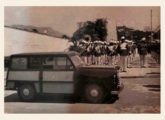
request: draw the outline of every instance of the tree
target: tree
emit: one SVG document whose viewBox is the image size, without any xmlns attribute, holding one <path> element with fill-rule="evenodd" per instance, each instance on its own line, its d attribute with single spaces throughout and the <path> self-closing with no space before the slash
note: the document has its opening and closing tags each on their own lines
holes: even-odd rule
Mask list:
<svg viewBox="0 0 165 120">
<path fill-rule="evenodd" d="M 74 50 L 74 48 L 76 52 L 77 50 L 76 46 L 78 41 L 85 38 L 85 36 L 90 36 L 91 40 L 90 38 L 91 41 L 96 41 L 94 40 L 98 39 L 102 41 L 105 41 L 107 37 L 107 23 L 106 19 L 96 19 L 96 21 L 90 21 L 82 22 L 78 23 L 79 28 L 77 28 L 79 29 L 75 31 L 71 39 L 71 41 L 72 41 L 74 45 L 70 47 L 70 50 Z M 87 39 L 88 42 L 89 39 Z"/>
<path fill-rule="evenodd" d="M 106 19 L 97 19 L 95 25 L 95 29 L 96 33 L 100 39 L 102 41 L 106 41 L 107 33 L 107 28 L 106 27 L 107 23 Z"/>
</svg>

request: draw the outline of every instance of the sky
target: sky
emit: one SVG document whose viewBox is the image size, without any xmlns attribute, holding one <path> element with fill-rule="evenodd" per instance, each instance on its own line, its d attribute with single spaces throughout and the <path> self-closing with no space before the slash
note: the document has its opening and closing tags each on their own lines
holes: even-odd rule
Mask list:
<svg viewBox="0 0 165 120">
<path fill-rule="evenodd" d="M 106 18 L 108 22 L 107 28 L 108 30 L 108 39 L 115 39 L 116 37 L 116 25 L 123 25 L 136 29 L 143 30 L 148 27 L 150 27 L 151 18 L 150 16 L 150 12 L 152 8 L 152 13 L 153 29 L 154 29 L 160 25 L 160 7 L 5 7 L 5 25 L 12 25 L 17 24 L 28 25 L 32 25 L 40 27 L 50 27 L 57 31 L 61 32 L 70 36 L 72 36 L 74 32 L 78 29 L 78 27 L 77 23 L 80 22 L 90 21 L 94 21 L 98 18 Z"/>
</svg>

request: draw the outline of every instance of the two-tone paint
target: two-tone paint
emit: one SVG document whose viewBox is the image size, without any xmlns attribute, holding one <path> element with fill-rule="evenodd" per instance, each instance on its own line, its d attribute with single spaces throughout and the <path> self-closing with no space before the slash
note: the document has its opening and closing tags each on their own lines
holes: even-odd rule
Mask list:
<svg viewBox="0 0 165 120">
<path fill-rule="evenodd" d="M 35 56 L 40 57 L 42 60 L 42 57 L 51 56 L 55 56 L 53 57 L 59 56 L 66 57 L 71 63 L 73 67 L 73 69 L 53 70 L 44 70 L 41 64 L 40 69 L 29 69 L 21 70 L 11 69 L 11 63 L 9 66 L 6 82 L 6 89 L 9 89 L 16 90 L 20 85 L 25 84 L 32 84 L 35 88 L 36 92 L 40 94 L 45 93 L 58 93 L 73 94 L 76 96 L 80 96 L 82 95 L 84 90 L 84 86 L 90 83 L 96 83 L 102 86 L 107 93 L 111 94 L 112 91 L 119 91 L 120 89 L 118 73 L 118 68 L 110 67 L 100 67 L 86 66 L 82 65 L 76 66 L 72 60 L 71 61 L 71 56 L 78 55 L 77 53 L 73 52 L 66 52 L 68 53 L 62 52 L 61 52 L 56 53 L 39 53 L 19 54 L 13 55 L 10 57 L 10 61 L 12 58 L 19 57 L 26 57 L 28 60 L 28 57 Z"/>
</svg>

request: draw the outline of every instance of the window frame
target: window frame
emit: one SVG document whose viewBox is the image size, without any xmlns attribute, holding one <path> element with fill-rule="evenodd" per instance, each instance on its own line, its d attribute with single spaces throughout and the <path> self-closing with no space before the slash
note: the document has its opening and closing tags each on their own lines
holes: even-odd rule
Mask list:
<svg viewBox="0 0 165 120">
<path fill-rule="evenodd" d="M 70 58 L 66 55 L 44 55 L 46 56 L 42 56 L 42 70 L 45 71 L 74 71 L 75 69 L 75 67 L 73 63 Z M 65 57 L 66 59 L 66 64 L 68 59 L 69 62 L 70 60 L 70 62 L 73 67 L 72 69 L 63 68 L 59 69 L 54 69 L 54 67 L 53 65 L 53 69 L 44 69 L 43 62 L 43 61 L 45 57 L 53 57 L 53 61 L 54 59 L 55 60 L 56 57 Z M 55 65 L 55 61 L 54 61 L 54 65 Z"/>
<path fill-rule="evenodd" d="M 11 56 L 11 58 L 9 66 L 9 70 L 16 71 L 42 71 L 40 70 L 44 71 L 42 70 L 47 71 L 74 71 L 76 68 L 74 64 L 69 56 L 70 55 L 62 55 L 58 54 L 60 55 L 23 55 L 15 56 Z M 53 58 L 58 57 L 66 57 L 66 59 L 70 61 L 70 62 L 73 67 L 72 69 L 65 69 L 67 68 L 63 69 L 44 69 L 43 66 L 43 61 L 44 57 L 55 57 Z M 12 66 L 12 59 L 15 58 L 20 58 L 21 57 L 25 57 L 27 60 L 27 64 L 26 69 L 15 69 L 11 68 Z M 41 62 L 40 65 L 40 67 L 38 68 L 29 68 L 29 66 L 30 62 L 29 64 L 30 57 L 39 57 Z"/>
</svg>

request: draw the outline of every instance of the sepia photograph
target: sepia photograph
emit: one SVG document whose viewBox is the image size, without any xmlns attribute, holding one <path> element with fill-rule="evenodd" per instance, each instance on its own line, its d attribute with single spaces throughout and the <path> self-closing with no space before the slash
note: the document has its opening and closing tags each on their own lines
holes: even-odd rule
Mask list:
<svg viewBox="0 0 165 120">
<path fill-rule="evenodd" d="M 104 113 L 109 114 L 120 113 L 129 114 L 134 113 L 157 114 L 161 113 L 161 52 L 161 21 L 160 6 L 5 6 L 4 9 L 4 114 L 23 113 L 81 113 Z"/>
</svg>

